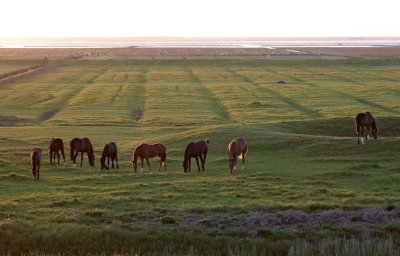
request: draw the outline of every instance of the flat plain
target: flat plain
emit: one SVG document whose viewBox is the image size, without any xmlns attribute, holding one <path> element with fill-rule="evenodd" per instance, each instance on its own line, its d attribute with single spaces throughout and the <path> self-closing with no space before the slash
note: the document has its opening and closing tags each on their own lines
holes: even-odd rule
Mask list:
<svg viewBox="0 0 400 256">
<path fill-rule="evenodd" d="M 350 56 L 338 54 L 234 56 L 152 55 L 138 56 L 123 54 L 94 56 L 53 57 L 37 72 L 0 83 L 0 254 L 61 254 L 218 255 L 301 255 L 305 247 L 330 250 L 336 246 L 332 241 L 343 244 L 358 241 L 364 246 L 389 243 L 384 249 L 396 251 L 398 245 L 400 201 L 399 125 L 400 121 L 400 55 Z M 161 142 L 167 146 L 167 172 L 158 172 L 158 159 L 151 159 L 152 172 L 132 173 L 130 162 L 134 148 L 142 142 L 151 143 Z M 193 159 L 191 174 L 183 173 L 182 163 L 185 147 L 190 142 L 207 138 L 210 142 L 205 172 L 198 172 Z M 85 155 L 82 168 L 72 168 L 69 152 L 69 141 L 75 137 L 89 137 L 94 146 L 96 157 L 95 168 L 90 168 Z M 378 140 L 369 139 L 365 145 L 358 145 L 355 133 L 354 118 L 357 113 L 370 111 L 377 120 L 380 136 Z M 249 149 L 245 170 L 238 169 L 235 175 L 229 174 L 226 147 L 230 140 L 239 136 L 248 141 Z M 120 161 L 118 170 L 100 170 L 99 160 L 103 146 L 112 140 L 117 143 Z M 64 139 L 67 166 L 51 166 L 46 152 L 52 136 Z M 43 56 L 26 59 L 0 59 L 0 74 L 41 63 Z M 30 171 L 29 156 L 32 146 L 44 149 L 40 181 L 34 181 Z"/>
</svg>

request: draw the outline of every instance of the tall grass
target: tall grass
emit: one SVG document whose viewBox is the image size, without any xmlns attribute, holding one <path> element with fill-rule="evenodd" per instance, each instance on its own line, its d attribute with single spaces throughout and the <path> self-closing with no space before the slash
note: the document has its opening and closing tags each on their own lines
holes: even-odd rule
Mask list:
<svg viewBox="0 0 400 256">
<path fill-rule="evenodd" d="M 398 238 L 390 237 L 383 239 L 378 238 L 374 239 L 369 238 L 365 239 L 356 239 L 336 238 L 326 239 L 316 242 L 308 242 L 304 240 L 296 240 L 291 246 L 288 253 L 289 256 L 320 256 L 324 255 L 363 256 L 385 256 L 389 255 L 393 256 L 400 255 Z"/>
</svg>

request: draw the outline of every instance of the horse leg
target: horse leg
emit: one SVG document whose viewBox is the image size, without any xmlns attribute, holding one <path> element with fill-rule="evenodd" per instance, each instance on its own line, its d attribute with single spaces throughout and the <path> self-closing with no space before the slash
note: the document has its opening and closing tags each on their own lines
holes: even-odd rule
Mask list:
<svg viewBox="0 0 400 256">
<path fill-rule="evenodd" d="M 119 169 L 118 162 L 117 153 L 115 156 L 116 165 L 116 169 Z"/>
<path fill-rule="evenodd" d="M 165 173 L 166 171 L 166 156 L 164 156 L 162 160 L 163 162 Z"/>
<path fill-rule="evenodd" d="M 188 172 L 192 171 L 191 170 L 191 158 L 190 156 L 188 162 L 189 160 L 189 167 Z"/>
<path fill-rule="evenodd" d="M 360 144 L 360 126 L 357 122 L 356 120 L 356 135 L 357 133 L 358 144 Z"/>
<path fill-rule="evenodd" d="M 143 165 L 143 157 L 141 157 L 141 172 L 145 171 L 144 170 Z"/>
<path fill-rule="evenodd" d="M 202 171 L 204 171 L 204 157 L 203 159 L 202 155 L 199 156 L 201 163 L 202 167 Z"/>
<path fill-rule="evenodd" d="M 150 173 L 152 170 L 151 169 L 150 162 L 148 157 L 146 157 L 146 161 L 150 169 Z"/>
<path fill-rule="evenodd" d="M 246 168 L 244 166 L 245 158 L 242 152 L 242 165 L 241 169 L 242 171 Z"/>
<path fill-rule="evenodd" d="M 36 180 L 39 180 L 39 176 L 40 164 L 37 164 L 36 176 Z"/>
<path fill-rule="evenodd" d="M 366 141 L 369 137 L 369 132 L 370 126 L 368 126 L 370 125 L 366 126 L 366 132 L 365 139 Z"/>
<path fill-rule="evenodd" d="M 110 163 L 110 158 L 111 157 L 107 156 L 107 166 L 108 164 L 107 168 L 110 169 L 109 166 L 110 166 L 109 161 Z M 111 167 L 114 168 L 114 166 Z"/>
<path fill-rule="evenodd" d="M 194 157 L 196 158 L 196 162 L 198 167 L 198 171 L 200 172 L 200 168 L 198 158 L 198 156 Z"/>
<path fill-rule="evenodd" d="M 78 156 L 79 152 L 80 151 L 76 151 L 73 156 L 73 160 L 72 158 L 73 162 L 73 167 L 76 167 L 76 160 Z"/>
<path fill-rule="evenodd" d="M 60 163 L 60 155 L 59 151 L 55 152 L 57 153 L 57 158 L 58 162 L 57 163 L 57 168 Z"/>
<path fill-rule="evenodd" d="M 361 135 L 360 133 L 361 143 L 364 144 L 365 143 L 364 140 L 364 128 L 365 130 L 364 126 L 361 126 Z"/>
<path fill-rule="evenodd" d="M 81 160 L 80 167 L 82 167 L 83 157 L 83 152 L 81 152 Z"/>
<path fill-rule="evenodd" d="M 162 158 L 160 156 L 160 161 L 159 170 L 158 170 L 160 173 L 161 168 L 163 161 L 162 163 Z"/>
</svg>

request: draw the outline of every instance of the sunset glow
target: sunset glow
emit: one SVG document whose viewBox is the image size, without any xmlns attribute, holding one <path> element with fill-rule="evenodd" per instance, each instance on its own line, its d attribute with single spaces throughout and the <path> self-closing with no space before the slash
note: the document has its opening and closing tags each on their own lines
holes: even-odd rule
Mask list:
<svg viewBox="0 0 400 256">
<path fill-rule="evenodd" d="M 400 36 L 400 20 L 397 13 L 399 4 L 394 0 L 371 1 L 345 0 L 326 1 L 310 0 L 296 1 L 286 0 L 272 1 L 252 0 L 242 1 L 212 0 L 194 1 L 172 0 L 167 1 L 153 0 L 126 1 L 128 0 L 100 1 L 61 0 L 57 1 L 45 0 L 30 1 L 26 0 L 3 0 L 2 8 L 0 37 L 123 37 L 156 36 L 209 37 L 275 37 L 288 36 L 292 37 L 301 36 Z"/>
</svg>

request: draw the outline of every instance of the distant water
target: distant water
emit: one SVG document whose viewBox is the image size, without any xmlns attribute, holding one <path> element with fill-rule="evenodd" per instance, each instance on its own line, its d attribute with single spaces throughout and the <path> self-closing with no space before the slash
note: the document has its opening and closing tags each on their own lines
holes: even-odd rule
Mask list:
<svg viewBox="0 0 400 256">
<path fill-rule="evenodd" d="M 170 48 L 176 47 L 189 48 L 268 48 L 291 47 L 372 47 L 395 46 L 400 46 L 400 39 L 380 40 L 367 40 L 278 40 L 280 41 L 274 40 L 155 40 L 133 41 L 123 41 L 119 42 L 111 41 L 76 41 L 66 42 L 62 41 L 58 42 L 0 42 L 0 47 L 7 48 L 111 48 L 132 47 L 155 48 L 161 48 L 165 47 Z"/>
</svg>

